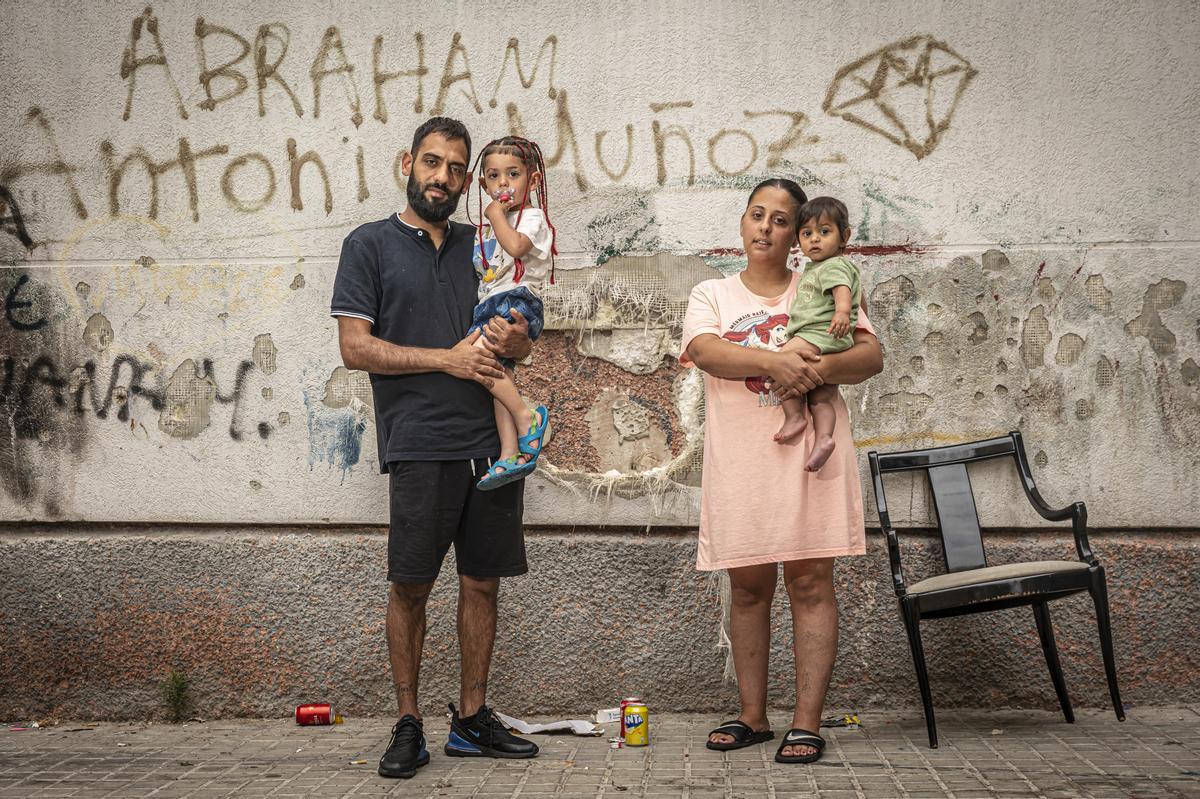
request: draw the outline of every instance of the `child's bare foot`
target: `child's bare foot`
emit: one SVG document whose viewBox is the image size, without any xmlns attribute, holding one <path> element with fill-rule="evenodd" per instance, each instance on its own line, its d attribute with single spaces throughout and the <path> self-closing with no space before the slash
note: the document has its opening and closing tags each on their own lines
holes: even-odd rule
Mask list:
<svg viewBox="0 0 1200 799">
<path fill-rule="evenodd" d="M 826 435 L 818 437 L 815 442 L 809 459 L 805 467 L 806 471 L 815 472 L 819 470 L 826 462 L 835 449 L 835 443 L 831 436 Z"/>
<path fill-rule="evenodd" d="M 783 444 L 789 443 L 803 432 L 807 426 L 807 421 L 805 413 L 801 412 L 793 415 L 789 415 L 785 413 L 785 418 L 783 423 L 773 438 L 776 443 Z"/>
</svg>

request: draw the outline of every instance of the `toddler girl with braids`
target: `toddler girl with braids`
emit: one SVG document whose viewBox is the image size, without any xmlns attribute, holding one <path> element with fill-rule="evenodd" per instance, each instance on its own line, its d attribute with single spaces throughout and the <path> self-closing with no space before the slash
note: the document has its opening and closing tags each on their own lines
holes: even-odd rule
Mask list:
<svg viewBox="0 0 1200 799">
<path fill-rule="evenodd" d="M 548 218 L 544 162 L 539 146 L 521 137 L 509 136 L 492 141 L 482 150 L 476 163 L 479 179 L 481 208 L 485 192 L 489 199 L 480 222 L 473 260 L 479 279 L 479 302 L 474 311 L 472 331 L 485 325 L 490 318 L 499 315 L 513 323 L 515 315 L 528 321 L 530 340 L 537 340 L 544 326 L 544 310 L 538 291 L 548 275 L 553 283 L 553 258 L 556 253 L 554 228 Z M 515 363 L 510 359 L 500 359 L 506 375 L 491 387 L 501 450 L 500 457 L 477 484 L 480 490 L 490 490 L 524 477 L 534 471 L 548 426 L 547 408 L 540 406 L 531 412 L 518 392 L 513 379 Z"/>
</svg>

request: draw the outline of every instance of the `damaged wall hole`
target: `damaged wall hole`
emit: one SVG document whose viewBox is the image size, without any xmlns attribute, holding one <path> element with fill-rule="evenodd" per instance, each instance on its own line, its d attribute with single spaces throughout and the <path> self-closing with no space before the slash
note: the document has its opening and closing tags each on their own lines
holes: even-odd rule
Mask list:
<svg viewBox="0 0 1200 799">
<path fill-rule="evenodd" d="M 1022 340 L 1020 351 L 1023 362 L 1027 368 L 1036 368 L 1044 365 L 1044 351 L 1052 338 L 1044 306 L 1038 305 L 1032 309 L 1022 328 Z"/>
<path fill-rule="evenodd" d="M 114 330 L 108 319 L 99 312 L 89 317 L 85 325 L 83 333 L 83 340 L 86 346 L 97 353 L 102 353 L 111 345 L 114 337 Z"/>
<path fill-rule="evenodd" d="M 1144 295 L 1141 313 L 1125 325 L 1126 332 L 1132 335 L 1146 338 L 1154 352 L 1159 355 L 1165 355 L 1174 352 L 1176 348 L 1176 337 L 1162 322 L 1160 311 L 1171 308 L 1178 304 L 1186 289 L 1186 282 L 1164 279 L 1149 286 Z"/>
<path fill-rule="evenodd" d="M 924 429 L 926 414 L 933 404 L 932 397 L 924 393 L 897 392 L 882 395 L 879 400 L 878 412 L 882 416 L 901 419 L 909 428 Z"/>
<path fill-rule="evenodd" d="M 968 321 L 972 323 L 974 328 L 967 340 L 972 344 L 979 344 L 987 340 L 989 328 L 986 319 L 982 313 L 977 311 L 972 313 L 968 317 Z"/>
<path fill-rule="evenodd" d="M 255 365 L 266 375 L 272 375 L 276 370 L 277 349 L 273 342 L 270 334 L 260 334 L 255 337 L 252 350 L 252 359 Z"/>
<path fill-rule="evenodd" d="M 373 413 L 373 400 L 370 379 L 364 371 L 348 370 L 342 365 L 334 368 L 324 387 L 322 403 L 329 408 L 338 409 L 350 406 L 352 400 L 357 400 L 365 406 L 368 413 Z"/>
<path fill-rule="evenodd" d="M 1056 363 L 1064 365 L 1069 365 L 1077 362 L 1085 346 L 1085 339 L 1073 333 L 1068 333 L 1060 337 L 1055 357 Z"/>
<path fill-rule="evenodd" d="M 1096 310 L 1106 312 L 1111 310 L 1111 302 L 1112 292 L 1106 288 L 1103 277 L 1098 274 L 1091 274 L 1085 282 L 1085 293 L 1090 306 Z"/>
<path fill-rule="evenodd" d="M 1188 358 L 1181 364 L 1180 371 L 1181 377 L 1185 385 L 1196 385 L 1200 380 L 1200 367 L 1193 358 Z"/>
<path fill-rule="evenodd" d="M 1044 300 L 1049 301 L 1054 299 L 1056 292 L 1052 280 L 1048 278 L 1041 278 L 1037 284 L 1037 294 Z"/>
</svg>

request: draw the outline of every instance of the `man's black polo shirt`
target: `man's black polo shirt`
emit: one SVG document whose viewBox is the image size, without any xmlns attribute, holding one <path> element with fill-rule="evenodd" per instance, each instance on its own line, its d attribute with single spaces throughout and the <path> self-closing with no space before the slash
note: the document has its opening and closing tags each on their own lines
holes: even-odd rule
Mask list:
<svg viewBox="0 0 1200 799">
<path fill-rule="evenodd" d="M 372 321 L 371 335 L 402 346 L 448 349 L 466 337 L 477 298 L 477 279 L 472 263 L 473 227 L 451 221 L 441 249 L 436 251 L 426 232 L 401 222 L 395 213 L 386 219 L 362 225 L 345 238 L 334 284 L 330 315 L 360 317 Z M 430 461 L 495 457 L 499 450 L 491 395 L 482 385 L 438 372 L 407 375 L 371 375 L 381 471 L 386 472 L 388 462 L 409 460 Z"/>
</svg>

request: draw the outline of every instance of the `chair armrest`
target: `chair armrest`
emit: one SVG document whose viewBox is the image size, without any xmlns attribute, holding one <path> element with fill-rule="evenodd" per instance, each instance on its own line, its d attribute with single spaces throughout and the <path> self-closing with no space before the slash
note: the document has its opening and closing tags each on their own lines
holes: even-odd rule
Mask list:
<svg viewBox="0 0 1200 799">
<path fill-rule="evenodd" d="M 1087 537 L 1087 513 L 1085 503 L 1076 501 L 1071 507 L 1073 511 L 1072 521 L 1073 525 L 1073 535 L 1075 539 L 1076 549 L 1080 560 L 1094 567 L 1099 566 L 1099 561 L 1091 550 Z"/>
<path fill-rule="evenodd" d="M 898 598 L 906 596 L 906 587 L 903 575 L 898 539 L 895 529 L 889 526 L 883 526 L 883 531 L 886 539 L 892 576 L 894 590 Z"/>
<path fill-rule="evenodd" d="M 1051 521 L 1061 521 L 1074 518 L 1075 513 L 1075 506 L 1082 503 L 1075 503 L 1060 509 L 1053 509 L 1048 506 L 1038 491 L 1031 476 L 1022 475 L 1022 482 L 1026 495 L 1037 512 L 1045 519 Z"/>
<path fill-rule="evenodd" d="M 1094 567 L 1099 565 L 1098 560 L 1091 550 L 1087 537 L 1087 516 L 1086 507 L 1083 502 L 1076 502 L 1059 510 L 1050 508 L 1038 491 L 1031 472 L 1020 433 L 1014 430 L 1010 435 L 1014 443 L 1014 455 L 1018 469 L 1022 487 L 1028 499 L 1038 513 L 1047 521 L 1063 521 L 1068 519 L 1072 520 L 1072 530 L 1079 560 Z"/>
</svg>

